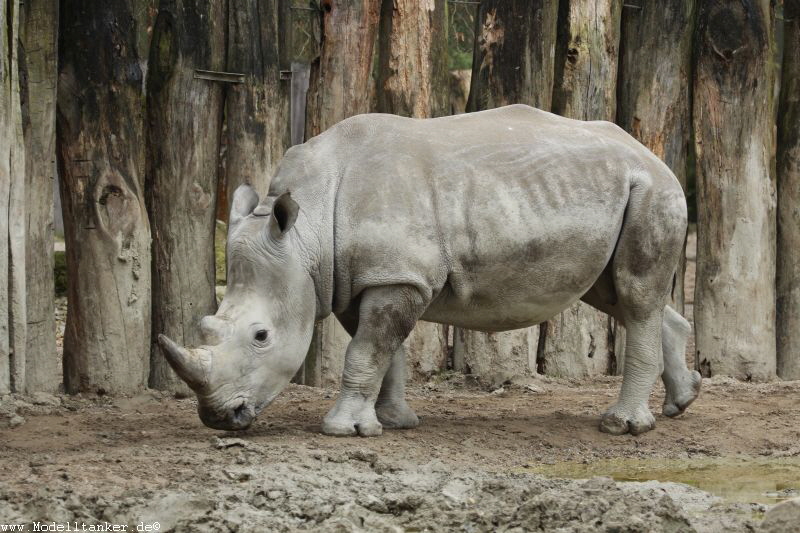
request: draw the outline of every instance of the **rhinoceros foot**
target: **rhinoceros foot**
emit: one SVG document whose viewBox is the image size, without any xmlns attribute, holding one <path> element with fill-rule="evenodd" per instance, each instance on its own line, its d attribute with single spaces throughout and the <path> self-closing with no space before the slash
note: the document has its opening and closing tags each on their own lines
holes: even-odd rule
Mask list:
<svg viewBox="0 0 800 533">
<path fill-rule="evenodd" d="M 390 429 L 410 429 L 419 426 L 419 420 L 417 416 L 404 400 L 387 403 L 377 403 L 376 408 L 377 418 L 384 427 Z"/>
<path fill-rule="evenodd" d="M 663 414 L 670 417 L 674 417 L 682 414 L 689 405 L 699 396 L 702 378 L 700 374 L 696 371 L 686 372 L 684 375 L 670 383 L 666 388 L 666 394 L 662 410 Z"/>
<path fill-rule="evenodd" d="M 628 433 L 636 435 L 652 430 L 655 426 L 655 418 L 645 404 L 638 406 L 625 405 L 618 403 L 610 408 L 603 416 L 600 423 L 600 431 L 614 435 L 620 435 Z"/>
<path fill-rule="evenodd" d="M 340 397 L 336 404 L 325 417 L 322 424 L 322 433 L 332 436 L 352 436 L 359 435 L 365 437 L 378 436 L 382 434 L 382 426 L 377 417 L 374 405 L 364 398 Z"/>
</svg>

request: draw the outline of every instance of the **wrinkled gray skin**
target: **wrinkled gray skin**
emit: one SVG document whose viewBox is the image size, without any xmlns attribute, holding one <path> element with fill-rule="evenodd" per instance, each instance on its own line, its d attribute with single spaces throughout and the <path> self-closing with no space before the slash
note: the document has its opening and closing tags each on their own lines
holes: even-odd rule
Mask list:
<svg viewBox="0 0 800 533">
<path fill-rule="evenodd" d="M 159 337 L 172 368 L 198 393 L 200 417 L 206 425 L 221 429 L 243 429 L 287 385 L 306 355 L 315 322 L 333 312 L 353 338 L 347 349 L 340 397 L 323 422 L 322 431 L 331 435 L 380 435 L 383 427 L 414 428 L 419 421 L 404 399 L 405 365 L 402 343 L 419 319 L 483 331 L 502 331 L 536 325 L 581 299 L 621 321 L 627 329 L 626 359 L 620 399 L 601 417 L 600 430 L 613 434 L 642 433 L 655 427 L 646 401 L 659 374 L 667 390 L 663 414 L 679 415 L 699 394 L 700 375 L 687 369 L 683 358 L 689 324 L 666 304 L 686 233 L 686 201 L 679 183 L 664 163 L 613 123 L 574 121 L 519 104 L 484 112 L 423 120 L 376 114 L 355 116 L 287 152 L 262 203 L 247 185 L 235 192 L 228 236 L 228 290 L 218 312 L 200 323 L 207 344 L 191 351 Z"/>
</svg>

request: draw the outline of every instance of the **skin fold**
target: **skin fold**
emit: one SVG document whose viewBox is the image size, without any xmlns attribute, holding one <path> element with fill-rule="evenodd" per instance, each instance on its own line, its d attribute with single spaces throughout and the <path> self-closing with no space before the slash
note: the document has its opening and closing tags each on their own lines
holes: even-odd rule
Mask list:
<svg viewBox="0 0 800 533">
<path fill-rule="evenodd" d="M 160 340 L 170 364 L 198 395 L 200 416 L 209 427 L 243 429 L 285 387 L 304 361 L 315 321 L 334 313 L 353 338 L 347 349 L 340 397 L 323 422 L 322 431 L 331 435 L 380 435 L 383 427 L 414 428 L 419 421 L 404 399 L 405 359 L 402 343 L 419 319 L 483 331 L 505 331 L 541 323 L 580 299 L 618 319 L 627 329 L 624 376 L 619 400 L 602 415 L 600 430 L 615 434 L 641 433 L 655 426 L 646 401 L 659 374 L 667 391 L 663 412 L 671 417 L 681 413 L 699 394 L 700 375 L 687 369 L 683 356 L 690 324 L 665 304 L 686 234 L 686 202 L 681 186 L 665 164 L 614 123 L 575 121 L 519 104 L 482 112 L 432 119 L 412 119 L 376 114 L 354 116 L 287 152 L 263 201 L 246 185 L 235 192 L 228 234 L 228 290 L 217 313 L 201 322 L 206 345 L 193 349 L 181 348 L 162 336 Z"/>
</svg>

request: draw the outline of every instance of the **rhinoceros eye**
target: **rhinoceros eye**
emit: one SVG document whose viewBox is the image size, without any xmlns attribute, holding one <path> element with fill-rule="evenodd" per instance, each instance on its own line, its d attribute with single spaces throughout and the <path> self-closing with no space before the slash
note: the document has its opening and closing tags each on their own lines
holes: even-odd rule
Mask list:
<svg viewBox="0 0 800 533">
<path fill-rule="evenodd" d="M 263 342 L 267 340 L 268 334 L 267 330 L 262 329 L 257 331 L 254 336 L 255 340 L 259 342 Z"/>
</svg>

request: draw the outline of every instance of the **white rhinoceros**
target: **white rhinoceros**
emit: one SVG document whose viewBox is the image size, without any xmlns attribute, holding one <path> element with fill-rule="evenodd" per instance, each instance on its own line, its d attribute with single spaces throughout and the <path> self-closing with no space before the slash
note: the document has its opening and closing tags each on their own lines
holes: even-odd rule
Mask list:
<svg viewBox="0 0 800 533">
<path fill-rule="evenodd" d="M 347 349 L 340 396 L 321 424 L 324 434 L 378 436 L 384 427 L 410 428 L 419 421 L 404 399 L 405 365 L 402 343 L 419 319 L 483 331 L 503 331 L 539 324 L 581 299 L 625 324 L 627 334 L 625 365 L 620 399 L 603 414 L 600 429 L 613 434 L 640 433 L 655 427 L 647 400 L 659 373 L 667 391 L 663 412 L 671 416 L 681 413 L 699 394 L 700 375 L 687 369 L 683 356 L 690 324 L 665 304 L 684 242 L 687 221 L 685 195 L 669 167 L 614 123 L 574 121 L 519 104 L 483 112 L 425 120 L 373 113 L 349 118 L 286 154 L 262 203 L 250 187 L 240 187 L 234 195 L 228 237 L 228 289 L 217 313 L 200 321 L 206 344 L 194 349 L 182 348 L 163 336 L 158 337 L 172 368 L 197 392 L 200 418 L 208 427 L 243 430 L 279 394 L 302 364 L 311 339 L 314 322 L 334 313 L 353 338 Z"/>
</svg>

